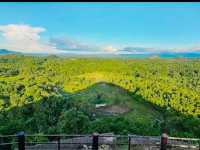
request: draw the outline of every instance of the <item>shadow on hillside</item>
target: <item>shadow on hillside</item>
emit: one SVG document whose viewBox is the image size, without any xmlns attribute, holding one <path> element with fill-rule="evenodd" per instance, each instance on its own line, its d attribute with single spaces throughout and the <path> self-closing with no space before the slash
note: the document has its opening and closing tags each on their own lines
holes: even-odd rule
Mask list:
<svg viewBox="0 0 200 150">
<path fill-rule="evenodd" d="M 189 132 L 193 132 L 192 136 L 199 136 L 200 123 L 199 120 L 193 120 L 192 116 L 188 116 L 177 112 L 171 108 L 167 110 L 151 103 L 151 102 L 143 97 L 138 93 L 139 89 L 136 89 L 133 93 L 115 84 L 111 83 L 104 82 L 96 83 L 85 89 L 72 94 L 72 98 L 68 92 L 67 95 L 64 91 L 60 91 L 62 96 L 57 96 L 53 95 L 48 97 L 43 97 L 40 101 L 27 104 L 20 107 L 15 107 L 1 113 L 0 120 L 1 125 L 0 132 L 2 134 L 13 134 L 19 131 L 28 129 L 30 133 L 40 132 L 47 133 L 54 133 L 54 134 L 58 132 L 56 126 L 59 121 L 60 117 L 63 113 L 63 111 L 70 110 L 74 107 L 76 107 L 76 110 L 81 111 L 82 107 L 85 108 L 82 110 L 87 112 L 86 113 L 90 113 L 90 111 L 86 108 L 90 108 L 90 104 L 84 103 L 81 105 L 74 100 L 73 96 L 77 93 L 86 92 L 94 88 L 102 88 L 102 86 L 106 86 L 106 88 L 112 88 L 118 90 L 122 93 L 131 97 L 138 102 L 146 107 L 150 107 L 154 110 L 160 112 L 163 118 L 163 121 L 158 122 L 162 128 L 162 132 L 173 133 L 171 132 L 182 131 L 186 133 L 186 136 L 190 136 Z M 94 99 L 98 98 L 98 94 L 97 94 Z"/>
<path fill-rule="evenodd" d="M 144 105 L 147 105 L 145 106 L 150 107 L 156 111 L 158 111 L 162 112 L 163 108 L 150 102 L 149 100 L 145 99 L 142 95 L 138 94 L 139 90 L 139 88 L 136 88 L 136 90 L 132 92 L 124 88 L 119 85 L 109 82 L 98 82 L 86 88 L 73 93 L 73 94 L 80 93 L 78 94 L 82 95 L 80 94 L 88 91 L 94 88 L 107 87 L 111 88 L 111 87 L 118 92 L 121 92 L 121 94 L 127 95 L 131 97 L 132 99 L 137 101 Z M 103 92 L 93 91 L 96 92 L 96 95 L 95 94 L 92 96 L 96 96 L 96 97 L 97 99 L 99 95 L 100 96 L 104 94 Z"/>
</svg>

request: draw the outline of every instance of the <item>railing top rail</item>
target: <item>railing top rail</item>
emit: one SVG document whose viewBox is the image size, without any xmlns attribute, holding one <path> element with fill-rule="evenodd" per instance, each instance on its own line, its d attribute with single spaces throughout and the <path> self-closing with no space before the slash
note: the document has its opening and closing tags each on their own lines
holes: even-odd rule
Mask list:
<svg viewBox="0 0 200 150">
<path fill-rule="evenodd" d="M 92 134 L 25 134 L 26 137 L 75 137 L 73 138 L 80 137 L 91 137 L 94 135 Z M 109 135 L 105 134 L 106 135 L 102 134 L 98 134 L 99 137 L 111 137 L 122 138 L 126 138 L 130 137 L 132 138 L 136 137 L 153 138 L 161 138 L 161 136 L 146 136 L 131 134 L 125 135 L 121 135 L 107 134 Z M 187 138 L 171 137 L 169 135 L 168 139 L 171 140 L 176 140 L 191 141 L 200 141 L 200 138 Z M 17 137 L 17 135 L 0 135 L 0 138 L 6 138 L 13 137 Z"/>
<path fill-rule="evenodd" d="M 0 143 L 0 146 L 5 145 L 6 145 L 18 144 L 18 142 L 11 142 L 9 143 Z"/>
<path fill-rule="evenodd" d="M 0 138 L 9 137 L 16 137 L 18 135 L 0 135 Z"/>
<path fill-rule="evenodd" d="M 94 136 L 91 134 L 82 134 L 78 135 L 80 134 L 73 135 L 75 134 L 23 134 L 27 137 L 87 137 L 85 136 L 90 137 Z M 126 135 L 110 135 L 98 134 L 99 137 L 129 137 Z M 17 137 L 17 135 L 0 135 L 0 137 Z"/>
<path fill-rule="evenodd" d="M 91 136 L 93 135 L 87 134 L 82 135 L 84 134 L 81 135 L 77 135 L 63 134 L 25 134 L 26 137 L 37 137 L 35 136 L 42 137 L 80 137 Z"/>
<path fill-rule="evenodd" d="M 32 134 L 28 135 L 28 134 L 24 136 L 29 137 L 37 137 L 35 136 L 42 137 L 76 137 L 74 138 L 79 137 L 92 137 L 93 135 L 92 134 L 78 135 L 63 134 L 53 135 L 48 135 L 34 134 L 30 135 Z M 126 138 L 129 136 L 125 135 L 106 135 L 100 134 L 97 136 L 102 137 L 115 137 L 118 138 L 116 137 L 124 138 L 122 137 Z"/>
<path fill-rule="evenodd" d="M 149 136 L 137 135 L 133 134 L 133 135 L 130 134 L 127 136 L 132 137 L 145 137 L 149 138 L 147 137 L 152 138 L 161 138 L 161 136 Z"/>
<path fill-rule="evenodd" d="M 190 141 L 200 141 L 200 139 L 196 138 L 186 138 L 172 137 L 167 138 L 170 140 L 177 140 Z"/>
</svg>

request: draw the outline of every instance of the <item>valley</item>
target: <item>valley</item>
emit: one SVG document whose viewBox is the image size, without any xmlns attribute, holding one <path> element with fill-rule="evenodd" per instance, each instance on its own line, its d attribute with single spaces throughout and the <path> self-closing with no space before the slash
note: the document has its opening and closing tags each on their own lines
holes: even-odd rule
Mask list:
<svg viewBox="0 0 200 150">
<path fill-rule="evenodd" d="M 54 134 L 58 133 L 73 134 L 83 134 L 96 132 L 103 133 L 112 132 L 116 134 L 160 135 L 161 133 L 166 132 L 171 136 L 188 137 L 199 137 L 200 123 L 200 79 L 200 59 L 171 59 L 151 58 L 147 59 L 125 58 L 99 58 L 91 57 L 85 58 L 73 57 L 43 56 L 44 57 L 17 55 L 0 55 L 0 134 L 14 134 L 19 131 L 23 130 L 29 133 Z"/>
</svg>

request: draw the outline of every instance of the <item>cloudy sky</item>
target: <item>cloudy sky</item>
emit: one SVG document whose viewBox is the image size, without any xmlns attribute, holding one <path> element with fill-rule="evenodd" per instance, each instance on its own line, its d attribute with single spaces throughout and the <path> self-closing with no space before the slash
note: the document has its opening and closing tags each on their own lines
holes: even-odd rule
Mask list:
<svg viewBox="0 0 200 150">
<path fill-rule="evenodd" d="M 69 53 L 88 54 L 93 53 L 97 54 L 102 53 L 146 53 L 166 51 L 177 52 L 200 51 L 200 3 L 116 3 L 29 3 L 21 3 L 0 3 L 0 49 L 7 49 L 15 51 L 30 53 Z"/>
</svg>

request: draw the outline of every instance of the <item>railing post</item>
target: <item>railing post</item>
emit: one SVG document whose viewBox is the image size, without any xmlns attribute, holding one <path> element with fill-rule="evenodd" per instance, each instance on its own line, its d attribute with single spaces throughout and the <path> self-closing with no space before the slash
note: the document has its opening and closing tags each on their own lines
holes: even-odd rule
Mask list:
<svg viewBox="0 0 200 150">
<path fill-rule="evenodd" d="M 167 150 L 168 136 L 167 134 L 163 133 L 161 137 L 161 146 L 160 150 Z"/>
<path fill-rule="evenodd" d="M 128 150 L 131 150 L 131 137 L 132 136 L 128 135 Z"/>
<path fill-rule="evenodd" d="M 98 141 L 99 137 L 98 133 L 94 133 L 93 136 L 92 149 L 93 150 L 98 150 Z"/>
<path fill-rule="evenodd" d="M 22 132 L 17 133 L 18 141 L 18 149 L 21 150 L 25 150 L 25 134 L 22 130 Z"/>
<path fill-rule="evenodd" d="M 58 146 L 58 150 L 60 150 L 60 136 L 57 137 Z"/>
<path fill-rule="evenodd" d="M 200 150 L 200 138 L 198 142 L 199 146 L 199 150 Z"/>
</svg>

